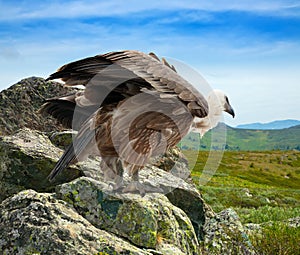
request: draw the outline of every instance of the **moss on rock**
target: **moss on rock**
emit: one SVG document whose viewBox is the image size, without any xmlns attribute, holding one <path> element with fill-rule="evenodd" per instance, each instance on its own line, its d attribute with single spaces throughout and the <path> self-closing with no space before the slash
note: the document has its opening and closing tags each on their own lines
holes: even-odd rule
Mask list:
<svg viewBox="0 0 300 255">
<path fill-rule="evenodd" d="M 136 247 L 112 234 L 96 228 L 73 209 L 65 202 L 54 198 L 52 194 L 38 193 L 32 190 L 26 190 L 4 201 L 0 206 L 0 248 L 1 254 L 41 254 L 45 255 L 50 254 L 79 254 L 83 255 L 92 254 L 116 254 L 151 255 L 146 251 Z"/>
<path fill-rule="evenodd" d="M 62 151 L 54 146 L 50 141 L 46 135 L 41 132 L 32 130 L 25 128 L 13 135 L 9 136 L 0 137 L 0 188 L 1 186 L 0 201 L 1 201 L 7 197 L 22 190 L 30 188 L 39 191 L 51 191 L 57 183 L 71 180 L 77 177 L 81 174 L 78 168 L 74 168 L 70 171 L 65 171 L 63 175 L 59 177 L 55 183 L 50 183 L 47 178 L 50 172 L 54 167 L 57 160 L 62 153 Z"/>
<path fill-rule="evenodd" d="M 112 232 L 128 240 L 139 247 L 142 247 L 159 250 L 167 244 L 176 247 L 185 254 L 198 254 L 199 246 L 195 232 L 190 220 L 187 216 L 181 209 L 174 206 L 164 195 L 155 193 L 147 194 L 144 198 L 136 194 L 125 194 L 113 196 L 104 191 L 108 189 L 106 184 L 86 177 L 82 177 L 69 183 L 63 184 L 57 187 L 56 193 L 58 198 L 63 199 L 72 205 L 78 212 L 96 227 Z"/>
</svg>

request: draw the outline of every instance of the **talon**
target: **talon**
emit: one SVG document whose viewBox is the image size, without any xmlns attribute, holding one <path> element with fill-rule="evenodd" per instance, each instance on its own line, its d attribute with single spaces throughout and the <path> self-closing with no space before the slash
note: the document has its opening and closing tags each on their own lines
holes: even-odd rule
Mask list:
<svg viewBox="0 0 300 255">
<path fill-rule="evenodd" d="M 132 182 L 125 187 L 122 191 L 122 192 L 127 193 L 134 193 L 138 192 L 142 197 L 145 196 L 146 192 L 146 191 L 143 184 L 137 181 L 133 181 L 135 182 Z"/>
<path fill-rule="evenodd" d="M 109 188 L 110 187 L 112 191 L 117 191 L 121 190 L 121 189 L 124 185 L 123 179 L 121 178 L 115 181 L 116 182 L 112 182 L 109 184 Z"/>
</svg>

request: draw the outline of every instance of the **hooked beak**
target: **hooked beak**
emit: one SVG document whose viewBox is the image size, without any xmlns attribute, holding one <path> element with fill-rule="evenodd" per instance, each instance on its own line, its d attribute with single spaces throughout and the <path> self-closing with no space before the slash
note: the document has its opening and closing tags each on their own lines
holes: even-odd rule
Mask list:
<svg viewBox="0 0 300 255">
<path fill-rule="evenodd" d="M 233 109 L 229 103 L 226 103 L 225 108 L 225 112 L 230 113 L 228 114 L 232 115 L 233 119 L 235 117 L 235 113 Z"/>
</svg>

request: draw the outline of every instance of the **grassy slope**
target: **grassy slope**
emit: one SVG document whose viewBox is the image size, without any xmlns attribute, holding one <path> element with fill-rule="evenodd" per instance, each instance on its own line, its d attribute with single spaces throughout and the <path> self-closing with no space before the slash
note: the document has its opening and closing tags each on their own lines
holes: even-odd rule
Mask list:
<svg viewBox="0 0 300 255">
<path fill-rule="evenodd" d="M 300 236 L 300 227 L 296 228 L 290 227 L 283 223 L 288 219 L 300 216 L 300 151 L 276 151 L 254 152 L 246 152 L 226 151 L 223 156 L 220 166 L 209 182 L 205 185 L 198 185 L 203 178 L 202 171 L 209 154 L 207 151 L 184 151 L 190 162 L 192 162 L 198 157 L 195 165 L 192 170 L 192 176 L 196 184 L 201 191 L 204 198 L 213 208 L 217 212 L 229 207 L 234 208 L 238 213 L 243 223 L 262 223 L 273 222 L 273 224 L 263 224 L 260 232 L 252 232 L 249 237 L 254 248 L 258 254 L 268 254 L 289 255 L 300 254 L 300 248 L 299 244 Z M 233 232 L 232 239 L 238 242 L 239 238 Z M 220 254 L 209 251 L 207 254 Z M 239 251 L 231 254 L 241 254 Z"/>
<path fill-rule="evenodd" d="M 300 125 L 294 127 L 278 130 L 255 130 L 239 129 L 227 127 L 226 140 L 226 149 L 229 150 L 254 151 L 269 150 L 287 150 L 296 149 L 300 150 Z M 183 149 L 200 150 L 210 150 L 211 132 L 208 132 L 201 141 L 199 148 L 199 143 L 198 134 L 192 133 L 185 137 L 182 143 Z M 214 130 L 216 138 L 222 131 L 223 125 L 215 129 Z"/>
<path fill-rule="evenodd" d="M 204 186 L 200 186 L 199 183 L 204 165 L 208 156 L 208 152 L 204 151 L 199 152 L 193 151 L 183 151 L 190 161 L 198 157 L 197 162 L 193 169 L 192 174 L 194 180 L 203 194 L 207 202 L 217 211 L 232 207 L 239 212 L 241 218 L 244 223 L 248 222 L 259 223 L 271 220 L 282 220 L 300 215 L 300 152 L 294 151 L 236 152 L 238 151 L 226 151 L 217 172 L 213 175 L 210 181 Z"/>
</svg>

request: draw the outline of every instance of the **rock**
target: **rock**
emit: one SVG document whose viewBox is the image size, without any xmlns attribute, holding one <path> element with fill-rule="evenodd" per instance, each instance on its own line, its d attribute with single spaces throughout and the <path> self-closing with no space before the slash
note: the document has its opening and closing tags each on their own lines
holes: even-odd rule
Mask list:
<svg viewBox="0 0 300 255">
<path fill-rule="evenodd" d="M 53 192 L 56 186 L 56 194 L 42 194 L 31 191 L 29 193 L 40 199 L 46 199 L 54 203 L 63 204 L 67 209 L 78 215 L 70 218 L 84 217 L 87 224 L 91 224 L 93 229 L 104 230 L 106 236 L 103 240 L 106 246 L 111 243 L 107 241 L 117 237 L 129 240 L 135 250 L 142 247 L 152 254 L 200 254 L 198 242 L 203 240 L 207 251 L 211 253 L 215 251 L 224 254 L 228 254 L 239 249 L 240 254 L 252 254 L 251 247 L 236 214 L 229 210 L 216 215 L 205 203 L 194 185 L 172 174 L 154 166 L 147 166 L 141 173 L 141 182 L 152 187 L 160 188 L 165 194 L 148 194 L 144 197 L 132 194 L 124 194 L 120 197 L 110 195 L 99 167 L 99 160 L 91 159 L 66 169 L 59 177 L 56 183 L 49 183 L 46 178 L 62 153 L 61 149 L 55 147 L 44 133 L 24 128 L 14 135 L 0 138 L 0 155 L 1 169 L 0 174 L 1 200 L 24 189 L 33 189 L 40 192 L 48 191 Z M 9 236 L 0 239 L 0 243 L 7 251 L 17 246 L 21 253 L 27 251 L 39 251 L 38 248 L 45 246 L 43 242 L 36 242 L 38 236 L 44 237 L 48 233 L 53 233 L 54 239 L 50 239 L 48 249 L 57 249 L 69 252 L 86 237 L 90 239 L 86 234 L 75 235 L 71 247 L 67 241 L 64 248 L 55 245 L 64 245 L 55 239 L 60 231 L 45 225 L 42 234 L 40 229 L 32 231 L 17 221 L 10 222 L 4 217 L 10 217 L 9 204 L 14 203 L 16 197 L 21 196 L 19 203 L 21 208 L 25 200 L 26 191 L 4 201 L 1 206 L 1 213 L 0 229 L 11 229 Z M 24 227 L 24 235 L 27 241 L 20 241 L 23 236 L 13 238 L 13 233 Z M 39 221 L 44 219 L 39 213 L 34 220 Z M 77 250 L 82 250 L 82 254 L 91 254 L 82 247 Z M 45 205 L 44 212 L 47 205 L 44 200 L 39 203 Z M 76 178 L 82 175 L 90 176 L 77 179 Z M 232 233 L 239 238 L 232 239 Z M 144 254 L 142 253 L 127 253 L 131 254 Z M 114 236 L 107 238 L 108 234 Z M 60 222 L 55 224 L 60 227 Z M 94 245 L 89 245 L 92 250 Z"/>
<path fill-rule="evenodd" d="M 76 165 L 71 166 L 60 174 L 57 180 L 53 183 L 48 182 L 47 177 L 51 170 L 52 170 L 62 151 L 53 145 L 50 141 L 47 136 L 40 132 L 28 129 L 24 129 L 13 135 L 0 138 L 0 158 L 1 162 L 0 185 L 2 191 L 0 195 L 1 200 L 24 189 L 33 189 L 37 191 L 53 191 L 54 185 L 70 181 L 82 175 L 88 176 L 99 181 L 103 181 L 103 174 L 100 170 L 99 164 L 99 160 L 91 159 Z M 204 202 L 200 194 L 193 184 L 187 182 L 163 170 L 153 166 L 147 166 L 141 173 L 141 181 L 155 187 L 162 189 L 172 203 L 183 210 L 189 217 L 194 227 L 199 240 L 202 240 L 203 226 L 205 222 L 205 217 L 213 216 L 213 212 Z"/>
<path fill-rule="evenodd" d="M 205 236 L 204 241 L 205 250 L 210 254 L 220 254 L 229 255 L 233 254 L 252 255 L 256 254 L 247 235 L 247 231 L 242 224 L 237 214 L 233 209 L 229 208 L 217 214 L 206 222 L 204 226 L 204 232 Z"/>
<path fill-rule="evenodd" d="M 58 177 L 58 178 L 54 183 L 50 183 L 47 178 L 48 175 L 63 152 L 52 144 L 46 135 L 38 131 L 34 131 L 26 128 L 13 135 L 9 136 L 0 137 L 0 202 L 9 196 L 25 189 L 34 189 L 37 191 L 50 191 L 59 183 L 67 182 L 81 175 L 80 169 L 77 167 L 71 167 L 65 170 L 63 175 Z"/>
<path fill-rule="evenodd" d="M 187 214 L 191 221 L 195 230 L 198 240 L 203 240 L 203 225 L 205 224 L 206 218 L 214 217 L 214 213 L 210 207 L 205 203 L 201 195 L 193 183 L 187 182 L 180 178 L 175 176 L 171 172 L 167 172 L 157 167 L 148 165 L 140 171 L 140 181 L 147 187 L 153 187 L 153 191 L 160 190 L 167 197 L 172 204 L 180 208 Z M 103 174 L 99 173 L 99 167 L 92 167 L 86 168 L 85 164 L 81 164 L 82 170 L 86 176 L 88 176 L 96 180 L 103 182 Z"/>
<path fill-rule="evenodd" d="M 161 214 L 160 219 L 165 221 L 170 220 L 164 226 L 166 232 L 162 237 L 169 242 L 161 242 L 160 250 L 167 254 L 167 249 L 171 255 L 176 249 L 182 250 L 182 253 L 193 254 L 198 247 L 197 241 L 203 238 L 203 226 L 207 217 L 214 215 L 212 211 L 204 202 L 201 196 L 195 186 L 163 170 L 153 166 L 147 166 L 141 173 L 141 181 L 146 185 L 163 190 L 165 195 L 161 194 L 148 194 L 144 199 L 137 195 L 128 195 L 122 199 L 110 196 L 110 201 L 123 201 L 124 213 L 139 208 L 144 212 L 148 212 L 154 220 L 154 230 L 150 231 L 150 226 L 147 231 L 142 233 L 155 233 L 151 238 L 145 234 L 147 239 L 140 239 L 137 235 L 133 235 L 131 242 L 142 242 L 145 247 L 153 249 L 157 249 L 162 231 L 157 229 L 163 226 L 158 221 L 157 209 Z M 71 189 L 72 185 L 78 185 L 87 191 L 97 190 L 98 194 L 102 193 L 104 197 L 106 193 L 102 191 L 107 186 L 103 181 L 103 174 L 99 168 L 100 161 L 95 159 L 89 159 L 81 163 L 71 166 L 60 174 L 58 180 L 54 183 L 48 183 L 47 177 L 61 154 L 62 150 L 54 146 L 46 135 L 39 131 L 35 131 L 28 129 L 23 129 L 14 135 L 1 137 L 0 140 L 0 151 L 1 169 L 0 174 L 1 200 L 24 189 L 33 189 L 40 192 L 53 192 L 57 184 L 67 183 L 57 187 L 59 187 L 60 198 L 67 201 L 63 195 L 63 187 L 68 187 L 69 193 L 65 192 L 65 194 L 73 194 L 75 191 Z M 86 200 L 81 199 L 82 204 L 82 211 L 92 210 L 88 214 L 93 216 L 92 209 L 97 201 L 96 199 L 89 208 L 90 201 L 86 197 Z M 113 220 L 109 223 L 115 226 L 115 234 L 121 235 L 129 239 L 132 233 L 136 233 L 131 229 L 132 232 L 121 231 Z M 88 176 L 98 181 L 96 186 L 91 180 L 85 184 L 84 179 L 73 180 L 82 175 Z M 116 205 L 109 202 L 107 210 L 114 211 Z M 103 228 L 107 228 L 111 225 L 100 225 L 93 222 L 97 226 Z M 131 217 L 140 217 L 137 213 Z M 73 207 L 75 202 L 70 200 Z M 67 182 L 74 180 L 71 184 Z"/>
<path fill-rule="evenodd" d="M 71 130 L 68 130 L 64 131 L 58 131 L 52 132 L 49 136 L 50 141 L 56 146 L 64 150 L 71 144 L 73 137 L 78 133 L 76 132 Z"/>
<path fill-rule="evenodd" d="M 199 244 L 193 226 L 185 213 L 180 209 L 172 204 L 164 195 L 156 193 L 148 194 L 143 198 L 138 194 L 123 194 L 111 196 L 104 192 L 107 188 L 106 184 L 86 177 L 82 177 L 69 183 L 63 184 L 57 187 L 57 197 L 71 204 L 76 210 L 81 215 L 98 228 L 106 230 L 126 239 L 137 246 L 162 251 L 166 252 L 167 250 L 172 251 L 177 250 L 184 254 L 199 254 Z"/>
<path fill-rule="evenodd" d="M 173 147 L 168 150 L 164 155 L 152 158 L 150 164 L 171 173 L 176 176 L 181 178 L 182 179 L 186 180 L 190 178 L 190 175 L 191 171 L 189 170 L 188 161 L 184 154 L 181 151 L 178 147 Z"/>
<path fill-rule="evenodd" d="M 300 217 L 296 217 L 294 218 L 290 218 L 286 220 L 280 221 L 272 221 L 264 222 L 260 224 L 249 223 L 244 225 L 245 228 L 249 234 L 256 233 L 260 233 L 265 227 L 269 227 L 280 224 L 280 225 L 289 227 L 290 228 L 299 228 L 300 226 Z"/>
<path fill-rule="evenodd" d="M 42 78 L 34 77 L 29 77 L 31 78 L 24 79 L 7 89 L 0 92 L 0 135 L 4 135 L 11 134 L 17 131 L 18 129 L 26 127 L 37 130 L 48 132 L 65 129 L 60 125 L 59 125 L 55 119 L 50 116 L 45 117 L 38 113 L 38 110 L 45 101 L 45 99 L 67 94 L 77 91 L 75 88 L 65 87 L 60 83 L 50 81 L 46 81 Z"/>
<path fill-rule="evenodd" d="M 249 198 L 254 196 L 252 195 L 254 194 L 251 194 L 250 190 L 248 188 L 244 188 L 240 191 L 242 192 L 241 195 L 244 196 L 249 197 Z"/>
<path fill-rule="evenodd" d="M 38 193 L 32 190 L 26 190 L 4 201 L 0 206 L 0 248 L 1 254 L 77 254 L 123 254 L 150 255 L 151 253 L 136 247 L 120 238 L 108 232 L 98 229 L 81 216 L 66 203 L 60 200 L 55 199 L 52 194 Z"/>
<path fill-rule="evenodd" d="M 152 186 L 156 187 L 164 191 L 163 192 L 168 198 L 171 203 L 180 208 L 187 214 L 191 221 L 194 227 L 197 236 L 199 240 L 203 240 L 203 225 L 205 224 L 206 218 L 214 217 L 214 213 L 210 207 L 206 205 L 201 195 L 193 183 L 187 182 L 182 179 L 175 176 L 173 174 L 160 169 L 153 166 L 146 166 L 140 173 L 140 178 L 144 183 L 148 183 Z"/>
<path fill-rule="evenodd" d="M 300 217 L 294 217 L 296 218 L 291 218 L 287 220 L 288 227 L 289 226 L 295 228 L 299 228 L 300 226 Z"/>
<path fill-rule="evenodd" d="M 206 221 L 215 215 L 215 214 L 209 205 L 206 204 L 198 190 L 192 185 L 187 189 L 177 188 L 166 194 L 166 195 L 172 204 L 182 209 L 187 215 L 190 219 L 193 225 L 196 234 L 199 241 L 202 241 L 204 238 L 204 230 L 203 228 Z"/>
<path fill-rule="evenodd" d="M 260 232 L 261 230 L 261 226 L 260 224 L 252 223 L 248 223 L 244 225 L 245 231 L 246 229 L 247 234 L 250 234 L 254 232 Z"/>
</svg>

